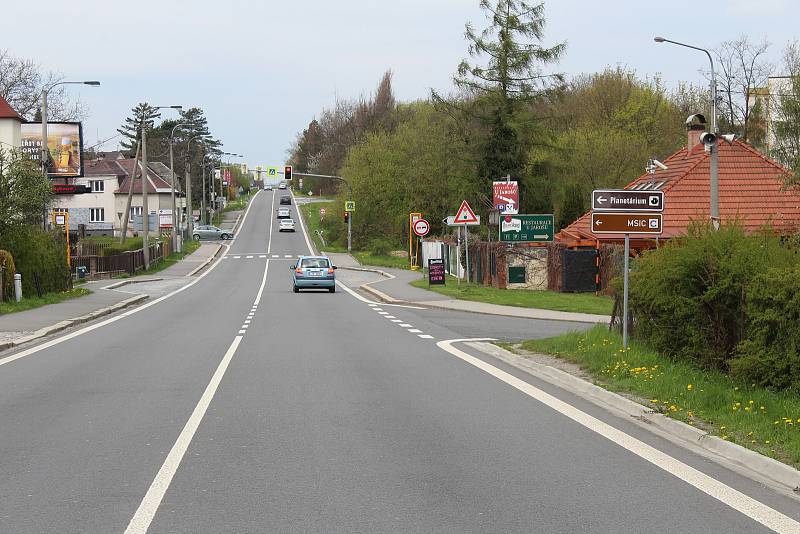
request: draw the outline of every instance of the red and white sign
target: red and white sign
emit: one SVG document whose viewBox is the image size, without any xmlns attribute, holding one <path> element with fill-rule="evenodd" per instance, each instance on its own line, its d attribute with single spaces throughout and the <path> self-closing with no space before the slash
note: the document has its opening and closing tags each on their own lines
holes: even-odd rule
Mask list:
<svg viewBox="0 0 800 534">
<path fill-rule="evenodd" d="M 478 218 L 466 200 L 463 200 L 461 204 L 459 209 L 454 218 L 454 224 L 461 225 L 479 225 L 480 223 Z"/>
<path fill-rule="evenodd" d="M 430 229 L 430 225 L 428 221 L 424 219 L 417 219 L 413 225 L 413 230 L 416 235 L 420 237 L 423 237 L 429 233 Z"/>
<path fill-rule="evenodd" d="M 514 181 L 495 181 L 493 184 L 493 202 L 494 208 L 498 210 L 501 215 L 512 214 L 518 214 L 519 206 L 519 192 L 518 183 Z"/>
</svg>

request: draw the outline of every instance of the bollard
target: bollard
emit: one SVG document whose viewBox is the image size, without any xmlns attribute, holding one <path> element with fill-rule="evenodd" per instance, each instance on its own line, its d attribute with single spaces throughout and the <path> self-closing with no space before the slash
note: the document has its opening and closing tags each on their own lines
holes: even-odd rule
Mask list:
<svg viewBox="0 0 800 534">
<path fill-rule="evenodd" d="M 15 296 L 16 302 L 20 302 L 22 295 L 22 289 L 21 274 L 18 273 L 14 275 L 14 284 Z"/>
</svg>

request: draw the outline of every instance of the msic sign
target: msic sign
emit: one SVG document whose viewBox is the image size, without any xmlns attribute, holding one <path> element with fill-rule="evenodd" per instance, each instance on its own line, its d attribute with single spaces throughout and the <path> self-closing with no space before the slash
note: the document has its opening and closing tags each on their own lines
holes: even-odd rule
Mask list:
<svg viewBox="0 0 800 534">
<path fill-rule="evenodd" d="M 663 222 L 661 213 L 615 213 L 593 212 L 591 218 L 591 231 L 596 234 L 607 234 L 611 233 L 622 234 L 650 234 L 657 235 L 663 233 Z"/>
</svg>

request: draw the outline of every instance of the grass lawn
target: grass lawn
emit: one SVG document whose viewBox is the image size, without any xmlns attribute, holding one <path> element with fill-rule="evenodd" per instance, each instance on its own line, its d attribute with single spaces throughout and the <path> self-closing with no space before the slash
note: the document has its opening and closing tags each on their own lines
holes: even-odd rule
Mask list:
<svg viewBox="0 0 800 534">
<path fill-rule="evenodd" d="M 355 251 L 351 254 L 357 259 L 357 261 L 363 265 L 404 269 L 409 269 L 409 258 L 398 257 L 387 255 L 374 255 L 368 252 Z"/>
<path fill-rule="evenodd" d="M 303 204 L 299 206 L 307 231 L 314 244 L 315 248 L 319 251 L 324 252 L 346 252 L 346 247 L 332 246 L 328 243 L 325 247 L 316 231 L 321 229 L 319 209 L 324 208 L 333 212 L 334 201 L 328 202 L 318 202 Z"/>
<path fill-rule="evenodd" d="M 447 285 L 430 286 L 431 290 L 453 298 L 495 304 L 570 312 L 610 315 L 613 307 L 613 299 L 606 296 L 597 296 L 587 293 L 564 293 L 548 291 L 513 289 L 499 289 L 473 284 L 462 283 L 459 288 L 455 280 L 447 279 Z M 428 289 L 427 278 L 410 282 L 412 286 Z"/>
<path fill-rule="evenodd" d="M 687 363 L 671 360 L 638 343 L 632 343 L 626 351 L 622 349 L 621 336 L 615 333 L 609 333 L 607 327 L 598 326 L 584 333 L 569 333 L 558 337 L 527 341 L 521 347 L 527 351 L 551 354 L 578 364 L 593 376 L 599 385 L 611 390 L 633 394 L 642 398 L 645 404 L 669 417 L 681 420 L 718 436 L 794 466 L 800 467 L 800 395 L 777 392 L 737 382 L 720 373 L 701 370 Z"/>
<path fill-rule="evenodd" d="M 5 314 L 29 310 L 43 306 L 58 303 L 70 299 L 87 295 L 92 292 L 85 288 L 75 288 L 68 291 L 57 293 L 48 293 L 40 298 L 38 296 L 28 297 L 23 297 L 20 302 L 12 301 L 4 302 L 0 302 L 0 314 Z"/>
</svg>

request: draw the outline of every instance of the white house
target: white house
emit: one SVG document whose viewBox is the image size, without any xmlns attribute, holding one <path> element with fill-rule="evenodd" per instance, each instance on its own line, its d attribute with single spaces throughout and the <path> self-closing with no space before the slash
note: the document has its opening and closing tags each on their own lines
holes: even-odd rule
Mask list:
<svg viewBox="0 0 800 534">
<path fill-rule="evenodd" d="M 22 117 L 0 96 L 0 149 L 8 150 L 20 147 L 21 143 L 21 125 L 24 121 Z"/>
</svg>

